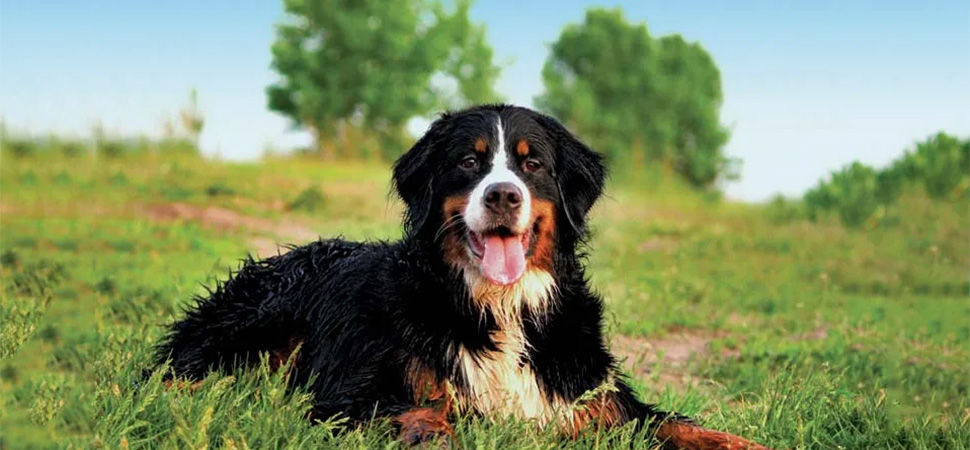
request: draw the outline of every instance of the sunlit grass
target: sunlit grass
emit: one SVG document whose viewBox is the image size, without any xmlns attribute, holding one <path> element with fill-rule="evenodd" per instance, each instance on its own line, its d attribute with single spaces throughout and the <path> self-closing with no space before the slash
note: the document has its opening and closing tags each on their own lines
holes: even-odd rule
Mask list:
<svg viewBox="0 0 970 450">
<path fill-rule="evenodd" d="M 966 206 L 929 200 L 918 191 L 908 192 L 880 224 L 848 231 L 834 221 L 813 222 L 770 214 L 770 206 L 731 203 L 693 192 L 658 171 L 641 178 L 618 173 L 593 214 L 594 237 L 589 258 L 593 286 L 606 296 L 608 332 L 628 338 L 620 352 L 633 367 L 634 382 L 645 399 L 700 418 L 703 423 L 783 448 L 965 448 L 970 442 L 968 360 L 970 356 L 970 218 Z M 260 163 L 219 163 L 184 154 L 152 154 L 122 158 L 54 154 L 43 156 L 3 156 L 0 172 L 0 447 L 309 447 L 394 447 L 392 428 L 386 423 L 336 434 L 336 422 L 313 426 L 303 417 L 309 405 L 303 393 L 286 394 L 282 375 L 259 371 L 211 376 L 197 392 L 163 388 L 158 373 L 145 381 L 152 345 L 202 285 L 223 277 L 249 251 L 267 252 L 274 242 L 303 242 L 318 234 L 356 239 L 393 239 L 399 236 L 400 205 L 389 195 L 389 166 L 279 158 Z M 644 447 L 655 444 L 629 430 L 590 434 L 578 441 L 563 441 L 551 430 L 537 431 L 528 423 L 460 418 L 456 438 L 463 447 L 484 448 Z M 675 362 L 664 344 L 680 335 L 701 343 L 689 356 Z"/>
</svg>

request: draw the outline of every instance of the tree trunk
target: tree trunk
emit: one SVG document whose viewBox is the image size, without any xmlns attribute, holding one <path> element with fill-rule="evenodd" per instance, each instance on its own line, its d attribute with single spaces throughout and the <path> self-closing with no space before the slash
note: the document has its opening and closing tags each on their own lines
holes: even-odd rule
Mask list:
<svg viewBox="0 0 970 450">
<path fill-rule="evenodd" d="M 334 161 L 336 158 L 336 153 L 332 137 L 326 136 L 324 132 L 318 127 L 310 126 L 314 139 L 314 144 L 316 147 L 317 152 L 324 161 Z"/>
</svg>

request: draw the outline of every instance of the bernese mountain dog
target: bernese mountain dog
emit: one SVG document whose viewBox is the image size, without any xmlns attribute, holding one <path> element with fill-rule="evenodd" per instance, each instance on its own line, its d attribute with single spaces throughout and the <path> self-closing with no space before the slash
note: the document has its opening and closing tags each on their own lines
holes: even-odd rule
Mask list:
<svg viewBox="0 0 970 450">
<path fill-rule="evenodd" d="M 184 318 L 174 323 L 157 349 L 158 364 L 167 364 L 175 378 L 198 380 L 211 371 L 256 364 L 267 355 L 272 366 L 288 363 L 290 383 L 307 387 L 313 398 L 312 417 L 326 419 L 337 415 L 359 423 L 378 417 L 392 418 L 403 441 L 413 443 L 452 433 L 448 418 L 458 413 L 520 418 L 561 428 L 566 438 L 588 428 L 601 429 L 635 421 L 671 448 L 764 448 L 731 434 L 704 429 L 683 416 L 663 412 L 639 400 L 625 381 L 603 335 L 603 301 L 589 286 L 582 253 L 587 235 L 587 214 L 603 190 L 605 169 L 602 158 L 551 117 L 521 107 L 488 105 L 442 115 L 393 168 L 393 184 L 406 207 L 403 238 L 396 242 L 351 242 L 338 239 L 320 240 L 261 261 L 251 261 L 192 307 Z"/>
</svg>

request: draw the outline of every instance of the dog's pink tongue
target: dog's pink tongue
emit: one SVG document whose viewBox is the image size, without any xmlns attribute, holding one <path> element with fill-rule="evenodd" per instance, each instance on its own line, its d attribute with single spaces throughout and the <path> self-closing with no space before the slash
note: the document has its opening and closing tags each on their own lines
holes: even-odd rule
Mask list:
<svg viewBox="0 0 970 450">
<path fill-rule="evenodd" d="M 484 275 L 491 281 L 497 284 L 506 285 L 516 282 L 523 274 L 526 266 L 523 245 L 520 237 L 510 237 L 488 236 L 485 239 L 484 251 L 482 262 Z"/>
</svg>

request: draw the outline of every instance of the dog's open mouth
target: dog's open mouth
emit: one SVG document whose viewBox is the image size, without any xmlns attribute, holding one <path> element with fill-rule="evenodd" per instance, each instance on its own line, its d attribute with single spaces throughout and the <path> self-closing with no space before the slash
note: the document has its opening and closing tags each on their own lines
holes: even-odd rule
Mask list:
<svg viewBox="0 0 970 450">
<path fill-rule="evenodd" d="M 526 268 L 526 257 L 530 247 L 533 232 L 530 226 L 525 233 L 515 234 L 506 228 L 502 227 L 481 233 L 469 230 L 466 235 L 469 248 L 474 256 L 479 260 L 481 272 L 490 282 L 501 285 L 509 285 L 518 281 L 524 273 Z"/>
</svg>

